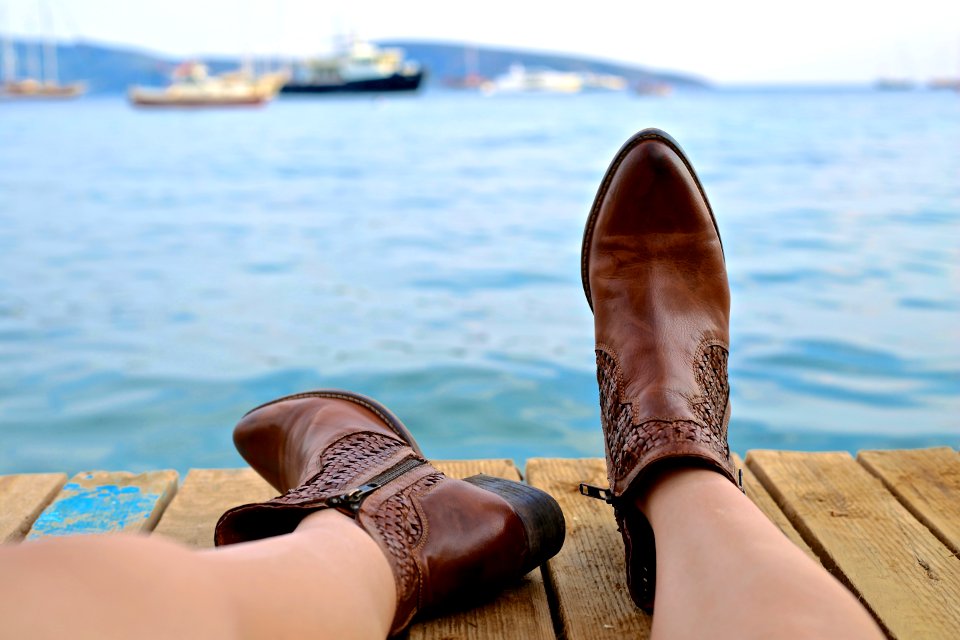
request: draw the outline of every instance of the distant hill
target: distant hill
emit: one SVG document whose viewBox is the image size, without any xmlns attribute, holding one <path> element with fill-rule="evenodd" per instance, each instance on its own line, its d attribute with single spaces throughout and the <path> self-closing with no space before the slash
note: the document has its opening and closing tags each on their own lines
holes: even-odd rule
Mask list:
<svg viewBox="0 0 960 640">
<path fill-rule="evenodd" d="M 530 67 L 543 67 L 561 71 L 570 71 L 620 75 L 626 78 L 631 85 L 641 82 L 665 82 L 678 87 L 691 88 L 705 88 L 709 86 L 704 80 L 684 74 L 655 71 L 632 65 L 596 60 L 580 56 L 481 46 L 470 46 L 460 43 L 439 43 L 397 40 L 377 42 L 382 46 L 401 47 L 409 58 L 415 60 L 428 67 L 430 83 L 439 84 L 448 79 L 462 78 L 466 73 L 467 59 L 471 58 L 475 67 L 474 72 L 484 77 L 491 78 L 505 73 L 512 64 L 520 64 Z"/>
<path fill-rule="evenodd" d="M 63 82 L 84 81 L 93 93 L 124 93 L 130 85 L 165 85 L 173 68 L 183 59 L 156 53 L 99 44 L 82 42 L 74 44 L 57 44 L 59 79 Z M 656 81 L 667 82 L 679 87 L 702 88 L 708 86 L 703 80 L 680 74 L 656 72 L 644 68 L 569 55 L 487 47 L 471 47 L 476 73 L 489 78 L 502 74 L 513 64 L 517 63 L 532 67 L 545 67 L 563 71 L 576 71 L 622 75 L 631 83 Z M 463 44 L 404 41 L 384 41 L 377 44 L 404 48 L 408 58 L 418 61 L 428 69 L 428 84 L 440 86 L 445 80 L 460 78 L 466 74 L 467 47 Z M 14 41 L 21 76 L 38 54 L 39 44 L 29 41 Z M 215 73 L 239 66 L 239 58 L 203 59 Z"/>
<path fill-rule="evenodd" d="M 56 46 L 59 81 L 66 83 L 80 81 L 85 82 L 91 92 L 124 92 L 131 84 L 164 84 L 168 82 L 170 73 L 177 62 L 152 53 L 86 43 L 66 44 L 61 43 Z M 23 77 L 32 68 L 39 67 L 38 57 L 40 49 L 39 43 L 28 41 L 14 41 L 14 48 L 18 63 L 18 76 Z"/>
</svg>

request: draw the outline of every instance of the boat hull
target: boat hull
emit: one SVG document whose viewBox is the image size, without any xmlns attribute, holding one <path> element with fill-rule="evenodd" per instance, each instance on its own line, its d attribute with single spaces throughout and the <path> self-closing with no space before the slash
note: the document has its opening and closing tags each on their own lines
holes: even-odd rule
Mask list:
<svg viewBox="0 0 960 640">
<path fill-rule="evenodd" d="M 200 99 L 168 98 L 130 97 L 130 102 L 135 106 L 139 107 L 194 108 L 217 107 L 251 107 L 260 106 L 269 101 L 267 97 L 234 98 L 218 99 Z"/>
<path fill-rule="evenodd" d="M 61 100 L 77 98 L 85 94 L 86 86 L 81 83 L 77 83 L 69 85 L 53 85 L 27 81 L 9 82 L 0 86 L 0 98 L 22 100 Z"/>
<path fill-rule="evenodd" d="M 418 90 L 425 74 L 422 70 L 414 74 L 396 74 L 386 77 L 359 81 L 330 83 L 308 82 L 291 82 L 284 85 L 281 89 L 281 94 L 318 94 L 341 93 L 369 93 L 392 92 L 410 92 Z"/>
</svg>

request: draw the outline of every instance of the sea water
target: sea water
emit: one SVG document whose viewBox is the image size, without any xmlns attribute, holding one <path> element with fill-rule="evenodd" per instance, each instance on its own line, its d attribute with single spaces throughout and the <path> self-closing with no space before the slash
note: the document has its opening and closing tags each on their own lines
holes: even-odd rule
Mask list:
<svg viewBox="0 0 960 640">
<path fill-rule="evenodd" d="M 960 95 L 948 92 L 792 91 L 726 91 L 683 92 L 662 100 L 625 94 L 511 97 L 432 91 L 414 97 L 280 100 L 263 109 L 224 111 L 135 111 L 119 97 L 93 97 L 64 104 L 0 103 L 0 474 L 52 470 L 218 467 L 243 464 L 231 445 L 231 428 L 244 411 L 275 397 L 314 388 L 341 387 L 377 397 L 406 422 L 431 458 L 602 456 L 591 315 L 581 290 L 579 262 L 582 226 L 606 166 L 627 136 L 646 125 L 664 127 L 684 145 L 709 194 L 722 232 L 732 288 L 732 448 L 742 453 L 751 448 L 846 449 L 960 445 Z"/>
</svg>

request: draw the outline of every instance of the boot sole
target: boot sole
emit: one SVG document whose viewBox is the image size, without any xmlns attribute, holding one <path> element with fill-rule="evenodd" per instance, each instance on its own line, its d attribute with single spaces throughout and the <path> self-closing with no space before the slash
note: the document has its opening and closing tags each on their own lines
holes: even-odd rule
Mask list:
<svg viewBox="0 0 960 640">
<path fill-rule="evenodd" d="M 287 401 L 313 398 L 336 399 L 352 402 L 369 410 L 379 417 L 385 425 L 404 440 L 419 456 L 424 457 L 422 452 L 412 435 L 402 422 L 388 409 L 380 403 L 364 395 L 348 391 L 335 389 L 322 389 L 288 395 L 262 404 L 247 412 L 244 417 L 262 408 Z"/>
<path fill-rule="evenodd" d="M 560 506 L 552 496 L 541 490 L 526 484 L 483 474 L 479 474 L 463 479 L 468 483 L 498 495 L 508 503 L 518 515 L 524 527 L 530 556 L 527 563 L 522 569 L 523 576 L 558 553 L 563 544 L 565 536 L 565 520 Z"/>
<path fill-rule="evenodd" d="M 593 308 L 588 275 L 588 254 L 595 224 L 602 202 L 605 197 L 613 176 L 628 153 L 642 142 L 650 140 L 657 140 L 669 146 L 680 158 L 692 176 L 701 196 L 704 199 L 723 251 L 722 241 L 712 208 L 700 181 L 695 171 L 681 147 L 670 135 L 660 129 L 652 128 L 646 128 L 635 134 L 625 142 L 612 161 L 605 174 L 593 203 L 585 226 L 581 252 L 581 273 L 583 288 L 589 305 L 592 312 Z"/>
</svg>

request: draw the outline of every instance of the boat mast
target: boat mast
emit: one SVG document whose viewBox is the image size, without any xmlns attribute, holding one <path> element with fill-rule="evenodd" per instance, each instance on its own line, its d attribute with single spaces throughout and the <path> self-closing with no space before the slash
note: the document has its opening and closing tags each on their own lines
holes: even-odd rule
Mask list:
<svg viewBox="0 0 960 640">
<path fill-rule="evenodd" d="M 7 30 L 10 25 L 4 23 L 3 40 L 3 56 L 4 60 L 3 71 L 3 79 L 5 83 L 11 84 L 16 81 L 16 57 L 15 46 L 12 35 L 12 29 Z M 4 14 L 5 22 L 9 15 L 9 9 L 4 7 L 5 11 Z"/>
<path fill-rule="evenodd" d="M 52 15 L 49 2 L 40 1 L 39 5 L 41 10 L 41 20 L 43 32 L 50 34 L 44 44 L 44 54 L 43 58 L 44 66 L 44 81 L 48 84 L 57 84 L 58 78 L 57 55 L 56 44 L 52 26 Z"/>
<path fill-rule="evenodd" d="M 39 39 L 25 45 L 26 47 L 26 79 L 39 81 L 41 72 L 40 66 L 39 43 Z M 34 14 L 31 20 L 39 20 L 39 15 Z M 37 9 L 39 13 L 39 7 Z"/>
<path fill-rule="evenodd" d="M 468 44 L 465 48 L 464 56 L 465 76 L 468 82 L 469 82 L 478 75 L 478 60 L 479 54 L 478 47 Z"/>
</svg>

